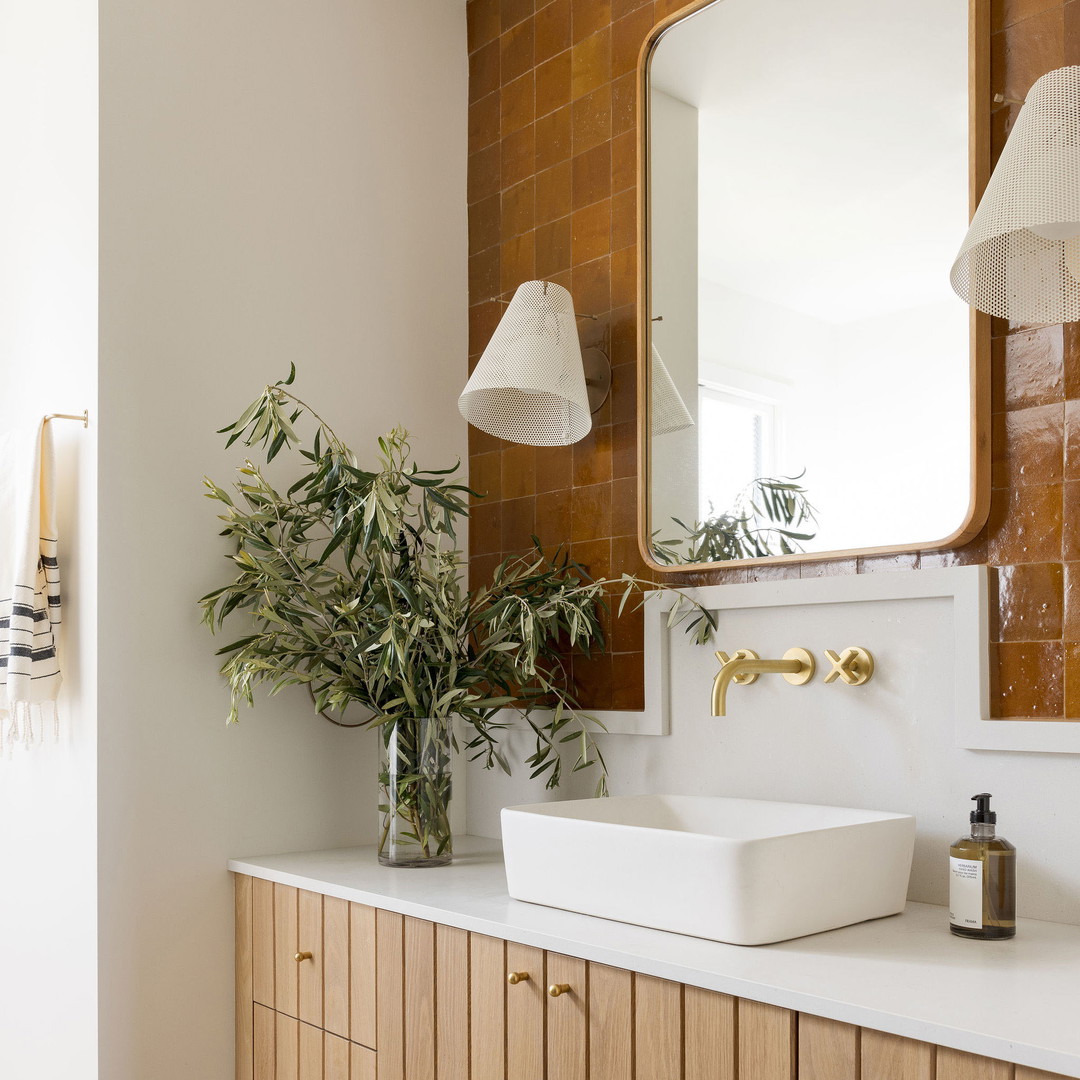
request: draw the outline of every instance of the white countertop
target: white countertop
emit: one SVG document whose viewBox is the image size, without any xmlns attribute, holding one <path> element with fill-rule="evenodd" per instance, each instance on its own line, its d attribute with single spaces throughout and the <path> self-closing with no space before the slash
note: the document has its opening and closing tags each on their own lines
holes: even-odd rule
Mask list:
<svg viewBox="0 0 1080 1080">
<path fill-rule="evenodd" d="M 903 914 L 778 944 L 754 947 L 732 946 L 511 900 L 507 894 L 498 842 L 458 836 L 453 866 L 427 870 L 396 869 L 379 866 L 374 846 L 232 859 L 229 870 L 580 958 L 1080 1078 L 1080 926 L 1019 919 L 1016 938 L 999 942 L 970 941 L 950 934 L 945 908 L 910 902 Z"/>
</svg>

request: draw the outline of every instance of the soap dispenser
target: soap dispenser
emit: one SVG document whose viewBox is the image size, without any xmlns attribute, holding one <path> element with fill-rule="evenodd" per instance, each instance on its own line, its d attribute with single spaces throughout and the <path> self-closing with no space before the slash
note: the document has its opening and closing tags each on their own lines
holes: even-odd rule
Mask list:
<svg viewBox="0 0 1080 1080">
<path fill-rule="evenodd" d="M 990 794 L 982 793 L 971 797 L 977 808 L 970 813 L 970 834 L 957 840 L 950 849 L 950 927 L 954 935 L 983 940 L 1012 938 L 1015 934 L 1015 847 L 1004 839 L 996 836 L 996 813 L 990 810 Z"/>
</svg>

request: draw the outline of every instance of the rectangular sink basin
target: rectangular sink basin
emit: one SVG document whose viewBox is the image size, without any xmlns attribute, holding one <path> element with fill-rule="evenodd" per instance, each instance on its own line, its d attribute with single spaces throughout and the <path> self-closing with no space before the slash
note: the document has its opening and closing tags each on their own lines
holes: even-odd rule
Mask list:
<svg viewBox="0 0 1080 1080">
<path fill-rule="evenodd" d="M 615 920 L 739 945 L 758 945 L 798 937 L 900 912 L 904 908 L 913 852 L 915 819 L 903 814 L 804 804 L 702 796 L 644 795 L 568 801 L 511 807 L 502 809 L 503 846 L 509 894 L 512 898 Z"/>
</svg>

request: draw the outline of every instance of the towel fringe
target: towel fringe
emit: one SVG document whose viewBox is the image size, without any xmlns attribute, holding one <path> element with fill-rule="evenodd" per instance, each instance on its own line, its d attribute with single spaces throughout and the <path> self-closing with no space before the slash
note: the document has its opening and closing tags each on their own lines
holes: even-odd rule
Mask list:
<svg viewBox="0 0 1080 1080">
<path fill-rule="evenodd" d="M 44 744 L 48 722 L 52 720 L 53 742 L 59 742 L 60 732 L 60 719 L 56 704 L 53 700 L 34 703 L 18 702 L 6 707 L 0 707 L 0 757 L 10 758 L 14 747 L 21 743 L 26 750 L 36 743 Z"/>
</svg>

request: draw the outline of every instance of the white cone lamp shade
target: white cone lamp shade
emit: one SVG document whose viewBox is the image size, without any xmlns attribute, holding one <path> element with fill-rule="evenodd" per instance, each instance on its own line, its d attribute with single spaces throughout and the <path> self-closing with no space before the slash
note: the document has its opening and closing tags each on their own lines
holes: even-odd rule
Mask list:
<svg viewBox="0 0 1080 1080">
<path fill-rule="evenodd" d="M 951 284 L 961 298 L 982 312 L 1023 323 L 1059 323 L 1080 319 L 1080 66 L 1068 66 L 1049 72 L 1036 81 L 1028 95 L 984 193 L 951 272 Z"/>
<path fill-rule="evenodd" d="M 551 282 L 529 281 L 518 287 L 458 401 L 460 413 L 472 425 L 503 440 L 534 446 L 570 445 L 582 439 L 591 429 L 592 423 L 573 302 L 568 290 Z"/>
<path fill-rule="evenodd" d="M 660 435 L 685 429 L 694 426 L 694 421 L 667 368 L 653 343 L 651 347 L 651 426 L 653 435 Z"/>
</svg>

